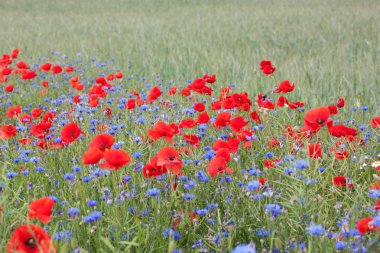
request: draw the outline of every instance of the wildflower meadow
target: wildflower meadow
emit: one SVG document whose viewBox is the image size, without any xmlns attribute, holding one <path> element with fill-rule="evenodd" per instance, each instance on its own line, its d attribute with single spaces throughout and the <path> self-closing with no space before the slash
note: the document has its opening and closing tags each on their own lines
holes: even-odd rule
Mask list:
<svg viewBox="0 0 380 253">
<path fill-rule="evenodd" d="M 0 1 L 0 252 L 52 253 L 57 252 L 91 253 L 96 252 L 231 252 L 235 253 L 286 252 L 380 252 L 380 21 L 378 1 L 305 1 L 146 1 L 48 1 Z"/>
</svg>

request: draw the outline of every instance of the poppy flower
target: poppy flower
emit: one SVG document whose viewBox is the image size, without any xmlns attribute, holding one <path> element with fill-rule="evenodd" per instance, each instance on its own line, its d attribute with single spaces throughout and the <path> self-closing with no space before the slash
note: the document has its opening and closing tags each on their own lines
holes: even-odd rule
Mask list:
<svg viewBox="0 0 380 253">
<path fill-rule="evenodd" d="M 173 87 L 169 89 L 168 94 L 169 96 L 174 95 L 177 93 L 177 87 Z"/>
<path fill-rule="evenodd" d="M 147 99 L 147 103 L 151 103 L 160 97 L 162 93 L 158 86 L 155 86 L 155 87 L 151 89 L 148 95 Z"/>
<path fill-rule="evenodd" d="M 6 92 L 11 93 L 14 89 L 14 85 L 9 85 L 5 87 L 4 90 Z"/>
<path fill-rule="evenodd" d="M 61 66 L 57 65 L 56 65 L 51 68 L 51 69 L 54 75 L 56 75 L 62 72 L 62 70 L 63 70 Z"/>
<path fill-rule="evenodd" d="M 131 110 L 135 108 L 136 104 L 136 103 L 135 99 L 131 98 L 133 99 L 129 99 L 125 105 L 125 107 L 129 110 Z"/>
<path fill-rule="evenodd" d="M 331 136 L 338 137 L 356 136 L 358 134 L 356 129 L 352 128 L 346 126 L 341 124 L 333 125 L 333 122 L 331 121 L 327 124 L 328 128 L 328 132 L 329 132 Z"/>
<path fill-rule="evenodd" d="M 257 111 L 252 111 L 250 114 L 250 118 L 255 122 L 259 124 L 261 123 L 261 119 L 260 116 Z"/>
<path fill-rule="evenodd" d="M 39 226 L 35 225 L 27 224 L 25 225 L 20 225 L 17 229 L 13 231 L 12 236 L 8 242 L 6 248 L 7 253 L 21 252 L 26 253 L 51 253 L 56 252 L 56 246 L 52 242 L 49 235 Z"/>
<path fill-rule="evenodd" d="M 17 58 L 19 53 L 19 49 L 17 48 L 16 48 L 12 50 L 11 58 L 14 59 L 16 59 Z"/>
<path fill-rule="evenodd" d="M 170 144 L 173 144 L 173 136 L 179 132 L 178 128 L 179 127 L 174 124 L 167 124 L 161 121 L 158 121 L 153 127 L 153 128 L 148 130 L 148 135 L 151 140 L 155 141 L 161 138 L 165 138 Z"/>
<path fill-rule="evenodd" d="M 218 114 L 214 122 L 213 121 L 213 126 L 217 129 L 229 125 L 231 116 L 232 115 L 228 112 L 222 112 Z"/>
<path fill-rule="evenodd" d="M 211 110 L 216 111 L 221 109 L 221 105 L 222 106 L 220 101 L 215 101 L 213 102 L 212 102 L 211 106 Z"/>
<path fill-rule="evenodd" d="M 102 151 L 96 147 L 91 147 L 83 154 L 82 159 L 82 163 L 85 165 L 89 165 L 98 163 L 103 157 L 103 151 Z"/>
<path fill-rule="evenodd" d="M 309 156 L 314 159 L 320 158 L 322 155 L 322 148 L 320 144 L 318 143 L 314 144 L 310 144 L 309 147 Z"/>
<path fill-rule="evenodd" d="M 31 135 L 36 137 L 40 139 L 44 138 L 48 133 L 49 135 L 49 131 L 52 125 L 51 122 L 42 122 L 31 126 L 30 129 L 30 133 Z"/>
<path fill-rule="evenodd" d="M 326 107 L 318 107 L 313 109 L 312 109 L 307 112 L 306 113 L 304 117 L 304 123 L 306 128 L 312 132 L 318 132 L 320 128 L 327 124 L 330 116 L 330 112 L 328 108 Z"/>
<path fill-rule="evenodd" d="M 180 128 L 192 128 L 197 125 L 197 121 L 190 119 L 184 119 L 180 122 L 179 127 Z"/>
<path fill-rule="evenodd" d="M 47 72 L 51 69 L 52 65 L 51 63 L 45 63 L 43 64 L 39 67 L 43 70 L 41 71 Z"/>
<path fill-rule="evenodd" d="M 369 232 L 374 231 L 379 231 L 380 227 L 375 226 L 373 223 L 373 218 L 371 217 L 367 217 L 362 219 L 357 222 L 356 227 L 360 233 L 362 235 L 363 235 Z"/>
<path fill-rule="evenodd" d="M 281 92 L 285 94 L 286 93 L 293 91 L 295 88 L 295 84 L 289 84 L 291 83 L 287 80 L 283 80 L 285 81 L 282 81 L 278 87 L 274 90 L 274 93 L 279 93 Z"/>
<path fill-rule="evenodd" d="M 337 104 L 335 105 L 339 108 L 340 108 L 344 107 L 345 103 L 345 100 L 343 98 L 339 98 Z"/>
<path fill-rule="evenodd" d="M 227 168 L 226 161 L 224 158 L 220 157 L 216 157 L 211 160 L 209 165 L 206 170 L 210 175 L 213 179 L 217 174 L 220 174 L 226 172 L 230 175 L 233 171 L 233 169 L 229 168 Z"/>
<path fill-rule="evenodd" d="M 338 112 L 338 107 L 334 105 L 329 105 L 328 108 L 330 112 L 331 115 L 336 115 Z"/>
<path fill-rule="evenodd" d="M 30 68 L 24 61 L 20 61 L 16 63 L 16 67 L 20 69 L 29 69 Z"/>
<path fill-rule="evenodd" d="M 22 107 L 20 106 L 15 106 L 11 107 L 8 107 L 6 114 L 7 117 L 12 118 L 19 115 L 20 114 L 21 114 Z"/>
<path fill-rule="evenodd" d="M 260 109 L 261 107 L 269 110 L 276 108 L 276 104 L 271 102 L 267 97 L 267 96 L 260 93 L 258 95 L 257 103 Z"/>
<path fill-rule="evenodd" d="M 107 168 L 117 170 L 121 168 L 130 162 L 130 156 L 126 151 L 122 150 L 113 150 L 111 149 L 104 152 L 103 157 L 105 160 L 105 162 L 101 164 L 100 165 L 101 168 Z"/>
<path fill-rule="evenodd" d="M 379 117 L 375 117 L 371 119 L 371 124 L 373 129 L 375 129 L 379 127 L 380 127 L 380 115 Z"/>
<path fill-rule="evenodd" d="M 23 73 L 21 77 L 22 80 L 29 80 L 34 78 L 38 75 L 33 71 L 27 71 Z"/>
<path fill-rule="evenodd" d="M 240 141 L 238 138 L 234 138 L 232 139 L 227 140 L 229 141 L 218 140 L 214 142 L 213 147 L 212 145 L 213 150 L 217 152 L 220 149 L 224 149 L 230 150 L 228 151 L 234 153 L 238 151 L 239 143 L 240 145 Z"/>
<path fill-rule="evenodd" d="M 65 72 L 68 73 L 72 72 L 76 69 L 75 68 L 71 66 L 67 66 L 65 69 Z"/>
<path fill-rule="evenodd" d="M 222 148 L 218 149 L 218 150 L 215 156 L 215 157 L 219 157 L 223 158 L 226 162 L 229 162 L 231 159 L 231 157 L 229 149 L 225 148 Z"/>
<path fill-rule="evenodd" d="M 337 160 L 341 160 L 349 157 L 349 153 L 345 150 L 343 151 L 336 151 L 335 153 L 335 157 Z"/>
<path fill-rule="evenodd" d="M 31 144 L 33 140 L 30 138 L 23 138 L 17 141 L 19 142 L 19 143 L 23 145 L 30 144 Z"/>
<path fill-rule="evenodd" d="M 211 87 L 206 86 L 206 82 L 205 79 L 201 78 L 197 78 L 190 84 L 186 87 L 191 91 L 194 91 L 200 94 L 204 94 L 211 95 L 213 90 Z"/>
<path fill-rule="evenodd" d="M 283 96 L 281 96 L 278 98 L 277 105 L 278 107 L 282 107 L 286 104 L 289 104 L 288 100 Z"/>
<path fill-rule="evenodd" d="M 45 224 L 49 223 L 51 220 L 52 213 L 52 209 L 55 203 L 50 197 L 43 197 L 45 198 L 37 199 L 30 203 L 29 208 L 29 212 L 28 216 L 30 220 L 36 218 L 40 221 Z"/>
<path fill-rule="evenodd" d="M 333 182 L 336 187 L 344 187 L 353 188 L 353 183 L 344 176 L 337 176 L 333 178 Z"/>
<path fill-rule="evenodd" d="M 66 143 L 71 143 L 75 141 L 81 134 L 84 134 L 78 126 L 77 123 L 73 122 L 73 123 L 66 124 L 62 129 L 61 132 L 60 137 L 61 135 L 61 140 Z"/>
<path fill-rule="evenodd" d="M 207 112 L 203 112 L 199 114 L 197 119 L 197 123 L 200 124 L 207 124 L 210 120 L 210 118 Z"/>
<path fill-rule="evenodd" d="M 158 166 L 162 166 L 168 169 L 177 175 L 181 175 L 182 161 L 179 157 L 179 155 L 176 149 L 172 147 L 163 147 L 158 151 L 157 156 L 157 164 Z"/>
<path fill-rule="evenodd" d="M 35 108 L 31 110 L 31 116 L 34 118 L 38 118 L 41 114 L 41 109 L 39 108 Z"/>
<path fill-rule="evenodd" d="M 260 70 L 262 70 L 262 72 L 266 75 L 270 75 L 274 73 L 276 69 L 272 64 L 273 63 L 269 60 L 262 60 L 260 64 Z"/>
<path fill-rule="evenodd" d="M 121 79 L 123 77 L 123 73 L 121 72 L 117 72 L 115 75 L 115 76 L 117 79 Z"/>
<path fill-rule="evenodd" d="M 190 143 L 190 144 L 195 146 L 199 146 L 199 138 L 195 135 L 184 135 L 183 137 L 186 142 Z"/>
<path fill-rule="evenodd" d="M 0 138 L 8 139 L 12 137 L 15 137 L 17 133 L 17 128 L 12 125 L 2 125 L 0 131 Z"/>
<path fill-rule="evenodd" d="M 186 87 L 182 89 L 179 94 L 187 97 L 191 95 L 191 92 L 189 88 L 187 87 Z"/>
<path fill-rule="evenodd" d="M 143 172 L 144 177 L 148 178 L 155 177 L 166 173 L 167 172 L 167 168 L 163 166 L 159 166 L 158 167 L 157 162 L 158 159 L 156 155 L 155 157 L 151 158 L 148 164 L 144 166 L 142 170 Z"/>
<path fill-rule="evenodd" d="M 99 134 L 93 138 L 89 145 L 90 148 L 96 148 L 102 151 L 104 151 L 111 148 L 115 141 L 115 139 L 112 135 L 106 134 Z"/>
<path fill-rule="evenodd" d="M 205 106 L 204 103 L 196 103 L 194 106 L 194 110 L 199 112 L 203 112 L 205 110 Z"/>
<path fill-rule="evenodd" d="M 203 78 L 206 82 L 207 83 L 214 83 L 216 80 L 216 74 L 211 75 L 213 76 L 205 75 L 204 74 Z"/>
<path fill-rule="evenodd" d="M 23 114 L 19 119 L 22 124 L 32 124 L 32 118 L 31 116 L 27 114 Z"/>
<path fill-rule="evenodd" d="M 240 132 L 242 128 L 246 126 L 249 122 L 247 121 L 245 121 L 244 117 L 240 116 L 238 116 L 234 118 L 230 121 L 230 126 L 232 130 L 236 132 Z"/>
</svg>

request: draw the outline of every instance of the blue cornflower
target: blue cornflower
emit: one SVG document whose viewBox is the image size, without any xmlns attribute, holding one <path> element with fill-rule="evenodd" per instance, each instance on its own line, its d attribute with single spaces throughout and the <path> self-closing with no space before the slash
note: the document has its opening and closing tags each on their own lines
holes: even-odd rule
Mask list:
<svg viewBox="0 0 380 253">
<path fill-rule="evenodd" d="M 246 187 L 247 190 L 250 191 L 254 191 L 258 190 L 261 186 L 261 183 L 259 181 L 255 180 L 253 181 L 248 182 L 247 186 Z"/>
<path fill-rule="evenodd" d="M 94 200 L 88 200 L 87 202 L 88 206 L 93 207 L 97 205 L 98 201 Z"/>
<path fill-rule="evenodd" d="M 73 218 L 74 217 L 79 213 L 79 209 L 77 208 L 69 208 L 67 212 L 68 216 Z"/>
<path fill-rule="evenodd" d="M 92 223 L 98 220 L 102 217 L 102 212 L 100 211 L 96 211 L 92 213 L 91 212 L 88 216 L 84 216 L 83 219 L 83 221 L 87 223 Z"/>
<path fill-rule="evenodd" d="M 194 194 L 186 193 L 184 195 L 183 193 L 183 198 L 186 200 L 191 200 L 195 198 L 195 195 Z"/>
<path fill-rule="evenodd" d="M 12 179 L 17 176 L 17 172 L 15 172 L 11 171 L 13 172 L 8 172 L 7 175 L 8 178 Z"/>
<path fill-rule="evenodd" d="M 324 234 L 324 230 L 323 226 L 319 224 L 315 225 L 316 224 L 311 224 L 310 226 L 306 228 L 307 232 L 314 236 L 319 236 Z"/>
<path fill-rule="evenodd" d="M 151 188 L 153 189 L 149 189 L 146 191 L 146 195 L 153 197 L 158 196 L 160 192 L 160 190 L 156 188 Z"/>
<path fill-rule="evenodd" d="M 269 204 L 265 205 L 265 207 L 266 211 L 271 213 L 273 217 L 274 216 L 275 217 L 282 213 L 282 211 L 283 207 L 277 204 Z"/>
<path fill-rule="evenodd" d="M 251 243 L 252 244 L 243 244 L 239 245 L 232 250 L 232 253 L 256 253 L 255 244 Z"/>
<path fill-rule="evenodd" d="M 303 170 L 309 166 L 307 161 L 303 159 L 300 159 L 295 162 L 293 164 L 294 167 L 300 170 Z"/>
<path fill-rule="evenodd" d="M 64 180 L 72 181 L 75 180 L 75 174 L 71 173 L 66 173 L 64 176 Z"/>
</svg>

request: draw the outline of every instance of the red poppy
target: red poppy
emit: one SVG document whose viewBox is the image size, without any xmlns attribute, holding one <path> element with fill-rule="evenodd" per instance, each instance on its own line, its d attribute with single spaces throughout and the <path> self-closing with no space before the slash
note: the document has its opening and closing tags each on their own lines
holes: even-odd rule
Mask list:
<svg viewBox="0 0 380 253">
<path fill-rule="evenodd" d="M 373 129 L 380 127 L 380 115 L 379 117 L 375 117 L 371 119 L 371 124 Z"/>
<path fill-rule="evenodd" d="M 327 124 L 330 116 L 330 112 L 328 108 L 326 107 L 318 107 L 313 109 L 312 109 L 307 112 L 306 113 L 304 117 L 304 123 L 306 128 L 312 132 L 318 132 L 320 128 Z"/>
<path fill-rule="evenodd" d="M 205 110 L 205 106 L 204 103 L 196 103 L 194 106 L 194 110 L 199 112 L 203 112 Z"/>
<path fill-rule="evenodd" d="M 341 124 L 335 125 L 334 126 L 331 120 L 327 125 L 328 127 L 328 132 L 329 132 L 331 136 L 338 137 L 356 136 L 358 134 L 356 129 L 345 126 Z"/>
<path fill-rule="evenodd" d="M 16 59 L 17 58 L 19 53 L 19 49 L 18 48 L 14 48 L 16 49 L 13 49 L 11 56 L 12 59 Z"/>
<path fill-rule="evenodd" d="M 287 105 L 289 104 L 288 100 L 283 96 L 281 96 L 278 98 L 277 105 L 277 106 L 282 107 L 286 104 Z"/>
<path fill-rule="evenodd" d="M 159 166 L 158 167 L 157 162 L 158 159 L 156 155 L 155 157 L 151 158 L 148 164 L 143 167 L 143 173 L 144 177 L 148 178 L 152 177 L 156 177 L 160 175 L 164 174 L 167 172 L 167 168 L 163 166 Z"/>
<path fill-rule="evenodd" d="M 181 175 L 182 161 L 179 157 L 179 155 L 176 149 L 172 147 L 163 147 L 158 151 L 157 156 L 157 164 L 158 166 L 162 166 L 168 169 L 177 175 Z"/>
<path fill-rule="evenodd" d="M 20 69 L 29 69 L 30 67 L 23 61 L 18 61 L 20 62 L 16 63 L 16 67 Z"/>
<path fill-rule="evenodd" d="M 158 121 L 153 127 L 153 128 L 148 130 L 148 134 L 149 138 L 155 141 L 161 138 L 165 138 L 170 144 L 173 144 L 173 136 L 179 132 L 178 127 L 174 123 L 170 124 L 167 124 L 161 121 Z"/>
<path fill-rule="evenodd" d="M 74 71 L 75 69 L 75 68 L 71 66 L 67 66 L 65 69 L 65 72 L 69 73 Z"/>
<path fill-rule="evenodd" d="M 8 139 L 12 137 L 15 137 L 17 135 L 17 131 L 16 127 L 15 127 L 12 125 L 2 125 L 0 131 L 0 138 Z"/>
<path fill-rule="evenodd" d="M 349 153 L 345 150 L 343 151 L 336 151 L 335 153 L 335 157 L 336 159 L 341 160 L 349 157 Z"/>
<path fill-rule="evenodd" d="M 23 145 L 30 144 L 31 144 L 33 140 L 30 138 L 23 138 L 17 141 L 19 142 L 19 143 Z"/>
<path fill-rule="evenodd" d="M 8 107 L 6 114 L 7 117 L 12 118 L 19 115 L 20 114 L 21 114 L 22 107 L 20 106 L 15 106 L 11 107 Z"/>
<path fill-rule="evenodd" d="M 160 87 L 156 86 L 155 87 L 151 89 L 148 95 L 147 99 L 147 103 L 151 103 L 160 97 L 162 93 L 159 88 Z"/>
<path fill-rule="evenodd" d="M 47 72 L 51 69 L 52 65 L 51 63 L 45 63 L 41 65 L 40 68 L 45 72 Z"/>
<path fill-rule="evenodd" d="M 277 105 L 273 103 L 268 99 L 267 99 L 266 95 L 264 95 L 260 93 L 258 95 L 257 103 L 260 109 L 260 107 L 262 107 L 266 109 L 274 109 L 276 106 Z"/>
<path fill-rule="evenodd" d="M 215 121 L 213 122 L 213 126 L 218 129 L 219 128 L 224 127 L 228 125 L 229 125 L 230 121 L 231 115 L 229 112 L 222 112 L 218 114 Z"/>
<path fill-rule="evenodd" d="M 179 94 L 187 97 L 191 95 L 191 92 L 189 88 L 187 87 L 186 87 L 182 89 Z"/>
<path fill-rule="evenodd" d="M 183 137 L 186 142 L 190 143 L 190 144 L 195 146 L 199 146 L 199 138 L 195 135 L 184 135 Z"/>
<path fill-rule="evenodd" d="M 207 83 L 214 83 L 216 80 L 216 74 L 211 75 L 213 76 L 205 75 L 204 74 L 203 78 L 206 82 Z"/>
<path fill-rule="evenodd" d="M 331 115 L 336 115 L 338 112 L 338 107 L 334 105 L 329 105 L 328 108 L 330 112 Z"/>
<path fill-rule="evenodd" d="M 180 122 L 179 127 L 180 128 L 192 128 L 197 125 L 197 121 L 196 121 L 192 119 L 184 119 Z"/>
<path fill-rule="evenodd" d="M 380 227 L 375 226 L 373 223 L 373 218 L 371 217 L 367 217 L 362 219 L 357 222 L 356 227 L 360 233 L 362 235 L 363 235 L 369 232 L 374 231 L 379 231 L 380 229 Z"/>
<path fill-rule="evenodd" d="M 204 113 L 199 114 L 197 119 L 197 123 L 200 124 L 207 124 L 209 122 L 210 118 L 207 112 L 202 112 Z"/>
<path fill-rule="evenodd" d="M 219 157 L 223 158 L 226 162 L 229 162 L 231 159 L 231 157 L 229 149 L 225 148 L 222 148 L 218 149 L 216 154 L 215 157 Z"/>
<path fill-rule="evenodd" d="M 44 138 L 48 133 L 49 135 L 49 129 L 50 129 L 52 125 L 51 122 L 42 122 L 31 126 L 30 130 L 30 134 L 40 139 Z"/>
<path fill-rule="evenodd" d="M 233 172 L 233 169 L 229 168 L 227 168 L 226 161 L 224 158 L 220 157 L 214 157 L 210 162 L 210 163 L 206 170 L 210 175 L 213 179 L 217 174 L 220 174 L 226 172 L 230 174 Z"/>
<path fill-rule="evenodd" d="M 34 78 L 38 75 L 33 71 L 27 71 L 23 73 L 21 77 L 22 80 L 29 80 Z"/>
<path fill-rule="evenodd" d="M 32 118 L 31 116 L 27 114 L 23 114 L 19 119 L 22 124 L 32 124 Z"/>
<path fill-rule="evenodd" d="M 31 116 L 34 118 L 38 118 L 41 114 L 41 109 L 39 108 L 35 108 L 31 110 Z"/>
<path fill-rule="evenodd" d="M 20 225 L 17 229 L 13 231 L 12 236 L 7 244 L 6 251 L 9 253 L 19 252 L 28 253 L 51 253 L 56 252 L 56 246 L 52 242 L 49 235 L 39 226 L 28 224 L 24 225 Z"/>
<path fill-rule="evenodd" d="M 103 151 L 102 151 L 95 147 L 91 148 L 90 148 L 83 154 L 82 159 L 82 163 L 85 165 L 89 165 L 98 163 L 103 157 Z"/>
<path fill-rule="evenodd" d="M 51 220 L 52 213 L 52 209 L 55 203 L 50 197 L 43 197 L 45 198 L 37 199 L 30 203 L 29 208 L 29 216 L 28 214 L 29 219 L 33 219 L 36 218 L 40 221 L 45 224 L 49 223 Z"/>
<path fill-rule="evenodd" d="M 115 141 L 115 139 L 112 135 L 106 134 L 100 134 L 96 136 L 95 136 L 88 146 L 91 148 L 96 148 L 102 151 L 104 151 L 111 148 Z"/>
<path fill-rule="evenodd" d="M 4 90 L 6 92 L 11 93 L 14 89 L 14 85 L 9 85 L 5 87 Z"/>
<path fill-rule="evenodd" d="M 126 151 L 122 150 L 113 150 L 111 149 L 104 152 L 103 157 L 105 160 L 105 162 L 101 164 L 100 165 L 101 168 L 107 168 L 117 170 L 121 168 L 130 162 L 130 156 Z"/>
<path fill-rule="evenodd" d="M 276 90 L 274 90 L 274 93 L 279 93 L 281 92 L 285 94 L 286 93 L 293 91 L 295 88 L 295 84 L 289 84 L 291 83 L 287 80 L 285 80 L 281 82 L 279 86 L 278 86 Z"/>
<path fill-rule="evenodd" d="M 309 156 L 314 159 L 320 158 L 322 155 L 322 148 L 320 144 L 318 143 L 314 144 L 310 144 L 309 147 Z"/>
<path fill-rule="evenodd" d="M 63 69 L 62 68 L 61 66 L 57 65 L 56 65 L 51 68 L 51 69 L 54 75 L 61 73 Z"/>
<path fill-rule="evenodd" d="M 216 110 L 220 110 L 221 108 L 221 102 L 219 101 L 216 101 L 212 102 L 211 106 L 211 110 L 216 111 Z"/>
<path fill-rule="evenodd" d="M 62 129 L 61 132 L 60 137 L 61 135 L 61 140 L 65 143 L 71 143 L 75 141 L 81 134 L 84 134 L 78 126 L 77 123 L 73 122 L 73 123 L 66 124 Z"/>
<path fill-rule="evenodd" d="M 117 72 L 115 75 L 115 76 L 117 79 L 121 79 L 123 77 L 123 73 L 121 72 Z"/>
<path fill-rule="evenodd" d="M 262 70 L 262 72 L 266 75 L 270 75 L 274 73 L 276 69 L 272 64 L 270 60 L 262 60 L 260 64 L 260 70 Z"/>
<path fill-rule="evenodd" d="M 353 183 L 344 176 L 337 176 L 333 178 L 333 182 L 335 186 L 340 187 L 344 187 L 353 188 Z"/>
<path fill-rule="evenodd" d="M 173 87 L 169 89 L 168 94 L 169 96 L 174 95 L 177 93 L 177 87 Z"/>
<path fill-rule="evenodd" d="M 260 116 L 257 111 L 252 111 L 250 114 L 250 118 L 255 122 L 259 124 L 261 123 L 261 119 Z"/>
<path fill-rule="evenodd" d="M 192 83 L 188 85 L 188 89 L 191 91 L 194 91 L 200 94 L 204 94 L 211 95 L 213 90 L 211 87 L 206 86 L 206 82 L 205 79 L 201 78 L 196 78 Z"/>
<path fill-rule="evenodd" d="M 125 105 L 128 110 L 131 110 L 135 108 L 136 104 L 136 103 L 135 99 L 131 98 L 133 99 L 129 99 L 126 104 L 127 105 Z"/>
<path fill-rule="evenodd" d="M 236 132 L 240 132 L 242 128 L 246 126 L 249 122 L 247 121 L 245 121 L 244 117 L 240 116 L 238 116 L 236 117 L 230 121 L 230 126 L 232 130 Z"/>
<path fill-rule="evenodd" d="M 238 138 L 235 138 L 231 139 L 227 140 L 229 141 L 218 140 L 214 142 L 213 147 L 212 145 L 213 150 L 217 152 L 220 149 L 226 149 L 230 152 L 234 153 L 238 151 L 239 143 L 240 145 L 240 141 Z"/>
<path fill-rule="evenodd" d="M 345 103 L 345 100 L 343 98 L 339 98 L 336 106 L 339 108 L 340 108 L 344 107 Z"/>
<path fill-rule="evenodd" d="M 281 145 L 281 142 L 274 138 L 271 138 L 268 142 L 268 146 L 271 148 L 273 148 Z"/>
</svg>

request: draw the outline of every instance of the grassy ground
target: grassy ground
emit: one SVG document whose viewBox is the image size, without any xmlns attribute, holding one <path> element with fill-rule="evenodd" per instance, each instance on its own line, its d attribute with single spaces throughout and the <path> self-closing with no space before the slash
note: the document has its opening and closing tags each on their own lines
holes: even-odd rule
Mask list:
<svg viewBox="0 0 380 253">
<path fill-rule="evenodd" d="M 298 97 L 309 101 L 319 99 L 330 103 L 338 95 L 346 97 L 353 101 L 365 99 L 368 104 L 375 106 L 380 87 L 379 78 L 380 73 L 379 56 L 380 33 L 379 18 L 380 5 L 378 1 L 303 1 L 298 0 L 286 1 L 118 1 L 114 0 L 100 1 L 45 1 L 5 0 L 0 2 L 0 45 L 4 52 L 18 45 L 27 55 L 40 57 L 48 54 L 52 49 L 71 56 L 78 52 L 91 58 L 106 59 L 115 56 L 117 66 L 124 68 L 131 64 L 143 74 L 147 76 L 155 76 L 158 72 L 165 79 L 174 79 L 182 82 L 199 74 L 216 72 L 222 84 L 237 83 L 243 89 L 247 88 L 253 91 L 265 89 L 262 79 L 253 73 L 253 64 L 257 64 L 261 59 L 270 59 L 281 68 L 277 69 L 282 76 L 295 82 L 300 88 L 297 92 Z"/>
<path fill-rule="evenodd" d="M 52 1 L 2 0 L 0 4 L 0 53 L 7 53 L 17 46 L 21 52 L 21 58 L 31 64 L 40 58 L 47 57 L 50 62 L 63 64 L 82 59 L 75 67 L 79 70 L 88 67 L 87 71 L 75 73 L 87 84 L 101 73 L 123 71 L 132 80 L 115 81 L 117 89 L 109 92 L 110 104 L 114 114 L 109 120 L 101 110 L 91 113 L 85 103 L 79 106 L 85 113 L 75 112 L 73 116 L 87 135 L 61 150 L 42 151 L 37 147 L 20 147 L 14 139 L 5 142 L 0 150 L 5 190 L 0 191 L 3 214 L 1 218 L 0 253 L 10 237 L 12 229 L 25 222 L 29 203 L 36 198 L 52 195 L 59 197 L 53 220 L 46 229 L 52 237 L 56 232 L 71 231 L 73 235 L 72 241 L 54 240 L 61 252 L 70 252 L 81 247 L 81 252 L 169 252 L 178 248 L 185 252 L 198 251 L 227 252 L 240 243 L 255 242 L 258 249 L 300 252 L 334 252 L 336 241 L 345 240 L 353 252 L 363 244 L 375 253 L 380 234 L 360 238 L 356 236 L 340 238 L 341 223 L 353 230 L 358 219 L 375 214 L 369 209 L 374 203 L 367 195 L 368 186 L 373 180 L 374 169 L 360 170 L 362 164 L 376 161 L 379 149 L 379 132 L 370 130 L 369 119 L 380 114 L 378 98 L 380 91 L 380 2 L 376 1 L 143 1 L 102 0 L 92 1 Z M 308 167 L 302 170 L 286 159 L 294 147 L 294 141 L 281 138 L 284 124 L 302 125 L 304 113 L 280 108 L 274 112 L 262 115 L 265 128 L 256 132 L 257 139 L 251 149 L 240 149 L 229 164 L 235 170 L 231 177 L 234 183 L 226 183 L 221 175 L 205 184 L 195 176 L 208 166 L 204 148 L 213 145 L 214 140 L 222 134 L 231 134 L 230 128 L 216 130 L 210 125 L 201 146 L 192 153 L 180 157 L 191 162 L 183 166 L 184 174 L 197 185 L 188 190 L 185 182 L 180 182 L 177 192 L 171 191 L 172 175 L 161 181 L 142 178 L 139 162 L 145 164 L 166 142 L 162 139 L 149 146 L 147 141 L 136 142 L 134 138 L 147 132 L 151 123 L 166 117 L 168 122 L 177 122 L 189 116 L 182 113 L 182 109 L 191 107 L 193 102 L 180 96 L 174 97 L 179 107 L 168 110 L 163 105 L 153 104 L 147 112 L 136 109 L 132 111 L 120 110 L 117 103 L 120 98 L 127 98 L 133 86 L 148 93 L 147 82 L 156 83 L 158 73 L 163 80 L 164 99 L 174 100 L 166 95 L 167 82 L 174 79 L 174 85 L 184 87 L 188 81 L 207 73 L 217 73 L 216 89 L 236 82 L 235 91 L 248 91 L 253 102 L 258 92 L 270 93 L 278 82 L 263 75 L 258 69 L 261 59 L 270 59 L 277 67 L 276 78 L 293 81 L 297 87 L 290 96 L 292 101 L 305 101 L 307 110 L 311 107 L 334 104 L 340 96 L 346 98 L 346 106 L 334 118 L 357 129 L 366 124 L 359 134 L 360 138 L 366 138 L 368 145 L 356 148 L 345 142 L 352 156 L 339 162 L 329 150 L 337 141 L 323 129 L 317 136 L 323 144 L 324 154 L 321 160 L 309 159 L 306 146 L 318 139 L 307 140 L 294 159 L 307 159 Z M 81 165 L 81 157 L 95 133 L 91 131 L 92 119 L 116 127 L 115 136 L 121 147 L 130 154 L 142 151 L 142 158 L 133 158 L 131 164 L 107 177 L 96 175 L 85 165 L 73 181 L 63 180 L 64 175 L 72 172 L 72 166 Z M 40 87 L 22 85 L 20 80 L 11 79 L 16 85 L 15 91 L 7 96 L 3 92 L 1 103 L 20 104 L 30 109 L 40 104 L 59 111 L 55 124 L 57 138 L 62 125 L 70 119 L 64 111 L 70 109 L 71 96 L 79 92 L 68 88 L 69 75 L 46 76 L 51 83 L 46 97 L 52 99 L 65 95 L 53 103 L 37 95 Z M 247 183 L 258 177 L 269 179 L 262 197 L 246 190 Z M 96 209 L 103 211 L 103 218 L 90 225 L 81 219 L 95 209 L 87 206 L 89 199 L 99 200 Z M 355 189 L 335 188 L 330 180 L 336 175 L 345 175 L 354 181 Z M 182 235 L 179 240 L 163 235 L 182 211 L 182 219 L 177 231 Z M 311 223 L 322 224 L 325 230 L 323 236 L 312 236 L 305 230 Z M 265 170 L 264 162 L 272 156 L 285 162 L 277 169 Z M 283 207 L 282 213 L 275 218 L 264 206 L 275 203 Z M 206 216 L 199 215 L 194 223 L 185 213 L 208 209 Z M 26 166 L 31 174 L 10 179 L 7 173 L 11 171 L 21 172 Z M 17 120 L 4 118 L 5 106 L 0 107 L 1 124 L 18 124 Z M 148 188 L 157 188 L 161 190 L 159 198 L 148 198 L 145 193 Z M 79 207 L 79 216 L 74 219 L 67 219 L 68 207 Z M 269 149 L 267 143 L 273 137 L 282 140 L 282 146 Z M 106 68 L 93 67 L 91 59 L 110 62 Z M 186 202 L 183 197 L 184 192 L 194 194 L 195 200 Z M 141 114 L 145 119 L 146 124 L 132 124 Z M 256 166 L 260 169 L 260 176 L 253 168 L 249 173 L 241 170 Z M 185 145 L 180 137 L 176 137 L 176 148 Z M 248 113 L 232 111 L 233 116 L 241 115 L 248 119 Z M 126 174 L 133 176 L 130 182 L 121 184 Z M 51 50 L 66 54 L 68 59 L 52 54 Z M 27 162 L 13 162 L 21 156 L 28 157 Z M 94 179 L 89 183 L 83 182 L 83 178 L 91 175 Z M 17 133 L 19 138 L 28 136 L 27 130 Z M 288 167 L 296 170 L 288 175 L 283 171 Z M 39 173 L 34 169 L 43 166 L 47 172 Z M 199 134 L 195 127 L 185 133 Z M 29 162 L 31 157 L 41 158 L 39 162 Z M 259 234 L 264 231 L 271 231 L 266 237 Z M 332 239 L 328 239 L 328 232 L 335 233 Z M 196 101 L 202 101 L 204 97 L 194 96 Z M 368 111 L 362 111 L 360 106 L 368 106 Z M 200 239 L 204 245 L 194 247 Z M 29 149 L 31 155 L 25 155 L 25 149 Z M 218 204 L 218 208 L 211 208 L 210 204 Z M 117 195 L 124 199 L 118 204 Z M 350 111 L 355 105 L 357 112 Z M 107 203 L 109 196 L 114 202 Z M 154 110 L 157 105 L 160 113 Z M 326 171 L 320 172 L 322 166 Z"/>
</svg>

